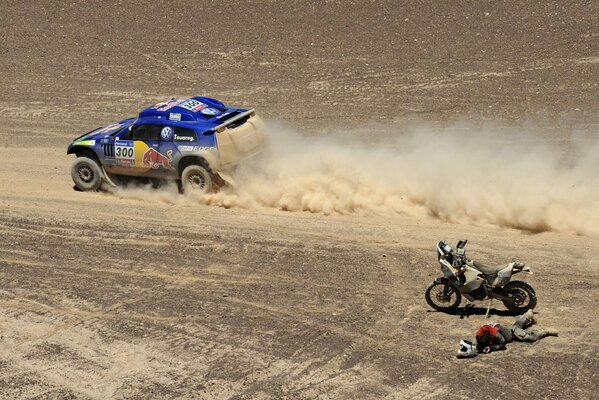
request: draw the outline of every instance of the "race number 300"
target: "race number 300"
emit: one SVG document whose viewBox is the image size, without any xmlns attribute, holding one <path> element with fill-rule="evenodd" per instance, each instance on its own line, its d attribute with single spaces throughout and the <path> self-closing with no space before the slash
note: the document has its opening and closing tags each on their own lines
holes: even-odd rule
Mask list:
<svg viewBox="0 0 599 400">
<path fill-rule="evenodd" d="M 133 146 L 129 146 L 117 145 L 115 147 L 115 152 L 116 158 L 121 159 L 133 159 L 134 157 L 134 150 Z"/>
</svg>

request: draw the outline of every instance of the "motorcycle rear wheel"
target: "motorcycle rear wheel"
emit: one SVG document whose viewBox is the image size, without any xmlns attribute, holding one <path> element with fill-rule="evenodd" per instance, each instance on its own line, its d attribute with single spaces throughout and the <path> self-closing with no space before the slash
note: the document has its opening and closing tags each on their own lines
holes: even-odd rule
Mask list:
<svg viewBox="0 0 599 400">
<path fill-rule="evenodd" d="M 440 283 L 434 282 L 425 290 L 425 299 L 429 306 L 438 311 L 445 312 L 453 311 L 457 309 L 461 301 L 461 293 L 448 283 Z M 447 285 L 447 296 L 444 295 L 444 290 Z"/>
<path fill-rule="evenodd" d="M 503 294 L 510 296 L 511 300 L 503 300 L 503 303 L 508 310 L 521 314 L 536 307 L 537 303 L 537 299 L 535 291 L 528 283 L 521 281 L 512 281 L 503 287 Z"/>
</svg>

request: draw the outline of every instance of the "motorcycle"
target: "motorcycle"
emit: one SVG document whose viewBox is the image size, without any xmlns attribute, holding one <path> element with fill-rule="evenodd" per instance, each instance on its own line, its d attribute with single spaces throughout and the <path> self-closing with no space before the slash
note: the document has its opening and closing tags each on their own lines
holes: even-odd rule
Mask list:
<svg viewBox="0 0 599 400">
<path fill-rule="evenodd" d="M 488 315 L 492 299 L 497 299 L 503 302 L 508 310 L 520 314 L 535 308 L 537 301 L 535 290 L 525 281 L 511 280 L 513 274 L 522 272 L 533 273 L 524 263 L 516 261 L 511 262 L 506 265 L 494 266 L 486 266 L 466 258 L 465 247 L 468 240 L 460 240 L 457 245 L 455 251 L 444 241 L 438 241 L 437 246 L 437 254 L 439 263 L 444 276 L 436 278 L 430 286 L 425 290 L 425 298 L 428 304 L 435 310 L 445 312 L 455 311 L 458 307 L 463 296 L 472 301 L 489 299 L 487 310 Z"/>
</svg>

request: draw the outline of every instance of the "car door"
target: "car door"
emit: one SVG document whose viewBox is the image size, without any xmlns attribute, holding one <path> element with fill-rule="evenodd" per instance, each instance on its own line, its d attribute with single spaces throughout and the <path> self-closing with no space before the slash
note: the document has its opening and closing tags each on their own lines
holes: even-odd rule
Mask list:
<svg viewBox="0 0 599 400">
<path fill-rule="evenodd" d="M 135 175 L 141 170 L 141 161 L 143 157 L 143 150 L 148 148 L 143 139 L 145 139 L 145 124 L 131 125 L 127 130 L 121 132 L 115 137 L 113 155 L 115 161 L 113 169 L 111 167 L 112 172 L 120 174 Z M 135 140 L 133 138 L 135 132 Z"/>
<path fill-rule="evenodd" d="M 133 144 L 134 166 L 138 173 L 148 173 L 151 175 L 154 171 L 158 169 L 158 151 L 160 143 L 160 132 L 162 128 L 162 124 L 139 124 L 141 125 L 134 126 L 131 131 L 131 137 Z M 131 153 L 128 151 L 127 156 Z"/>
<path fill-rule="evenodd" d="M 120 174 L 133 175 L 156 177 L 162 177 L 164 173 L 174 169 L 172 161 L 172 152 L 161 153 L 161 137 L 172 137 L 173 133 L 172 126 L 167 124 L 141 123 L 142 124 L 133 125 L 129 131 L 116 138 L 114 145 L 114 155 L 116 162 L 113 171 Z"/>
<path fill-rule="evenodd" d="M 162 126 L 160 133 L 160 141 L 157 164 L 158 170 L 163 172 L 164 175 L 172 176 L 176 174 L 176 164 L 174 160 L 178 152 L 177 146 L 174 142 L 174 138 L 178 128 L 171 123 Z"/>
</svg>

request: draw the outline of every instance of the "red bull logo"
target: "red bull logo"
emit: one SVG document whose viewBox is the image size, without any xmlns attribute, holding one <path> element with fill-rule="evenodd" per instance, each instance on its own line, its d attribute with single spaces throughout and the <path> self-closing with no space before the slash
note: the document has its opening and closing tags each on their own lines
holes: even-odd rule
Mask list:
<svg viewBox="0 0 599 400">
<path fill-rule="evenodd" d="M 150 147 L 143 155 L 142 160 L 142 165 L 147 166 L 153 169 L 157 169 L 161 167 L 167 169 L 174 169 L 172 163 L 173 159 L 172 154 L 172 150 L 168 150 L 166 156 L 156 150 Z"/>
</svg>

